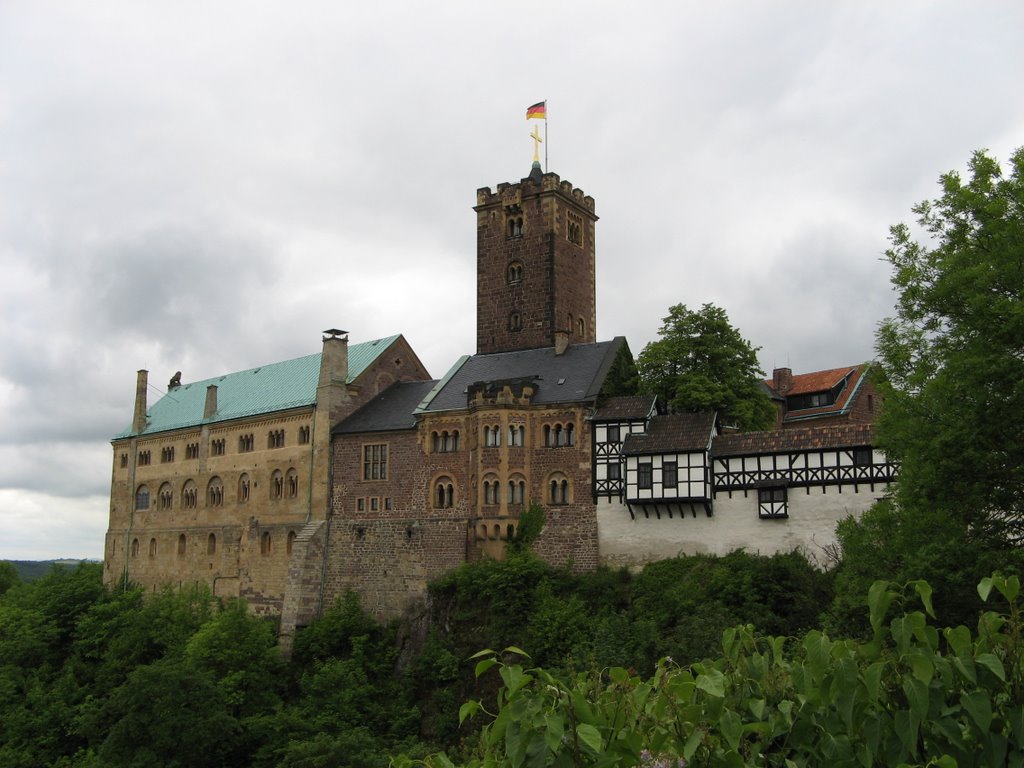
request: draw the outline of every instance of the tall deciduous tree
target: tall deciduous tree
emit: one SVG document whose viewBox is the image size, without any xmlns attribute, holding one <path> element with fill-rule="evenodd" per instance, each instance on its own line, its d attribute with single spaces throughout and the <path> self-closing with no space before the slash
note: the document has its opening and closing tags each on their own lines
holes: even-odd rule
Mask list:
<svg viewBox="0 0 1024 768">
<path fill-rule="evenodd" d="M 881 324 L 876 345 L 885 377 L 886 403 L 879 426 L 882 447 L 902 464 L 897 497 L 902 505 L 945 511 L 976 532 L 993 531 L 1020 539 L 1024 534 L 1024 195 L 1024 148 L 1013 154 L 1007 176 L 997 161 L 981 150 L 972 156 L 966 182 L 954 171 L 941 176 L 941 196 L 913 208 L 926 239 L 920 243 L 906 225 L 893 226 L 886 255 L 893 268 L 892 282 L 899 295 L 895 316 Z"/>
<path fill-rule="evenodd" d="M 648 344 L 639 355 L 638 366 L 643 389 L 658 396 L 674 412 L 687 412 L 717 410 L 721 421 L 746 431 L 771 428 L 775 418 L 775 410 L 761 384 L 763 373 L 759 367 L 755 348 L 732 326 L 724 309 L 709 303 L 694 312 L 682 304 L 672 306 L 659 331 L 659 339 Z"/>
</svg>

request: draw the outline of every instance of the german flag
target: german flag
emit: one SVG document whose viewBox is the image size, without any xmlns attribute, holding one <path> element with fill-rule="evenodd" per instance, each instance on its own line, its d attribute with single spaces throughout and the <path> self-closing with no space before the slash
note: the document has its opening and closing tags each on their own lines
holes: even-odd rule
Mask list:
<svg viewBox="0 0 1024 768">
<path fill-rule="evenodd" d="M 526 115 L 526 119 L 546 119 L 546 100 L 535 104 L 527 108 Z"/>
</svg>

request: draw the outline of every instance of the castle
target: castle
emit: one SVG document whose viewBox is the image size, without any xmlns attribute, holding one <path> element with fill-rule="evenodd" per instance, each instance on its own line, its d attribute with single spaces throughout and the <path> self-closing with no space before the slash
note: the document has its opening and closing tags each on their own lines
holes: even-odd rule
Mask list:
<svg viewBox="0 0 1024 768">
<path fill-rule="evenodd" d="M 835 523 L 870 506 L 894 478 L 894 467 L 872 445 L 871 423 L 877 400 L 863 365 L 801 375 L 780 368 L 764 386 L 779 408 L 777 430 L 720 435 L 715 413 L 660 414 L 654 397 L 618 393 L 615 373 L 633 360 L 625 338 L 596 341 L 595 200 L 536 164 L 525 179 L 477 191 L 477 351 L 457 361 L 442 379 L 433 380 L 402 335 L 350 345 L 346 331 L 326 330 L 320 353 L 183 385 L 177 374 L 157 403 L 147 404 L 148 372 L 139 370 L 132 424 L 113 439 L 113 472 L 104 571 L 107 584 L 136 582 L 148 588 L 204 582 L 218 595 L 244 597 L 255 612 L 279 614 L 285 639 L 350 588 L 377 617 L 395 617 L 423 598 L 428 581 L 470 559 L 500 556 L 531 502 L 543 505 L 546 522 L 533 551 L 551 563 L 586 571 L 602 563 L 633 566 L 682 553 L 725 553 L 738 547 L 768 553 L 798 548 L 818 558 L 834 543 Z"/>
</svg>

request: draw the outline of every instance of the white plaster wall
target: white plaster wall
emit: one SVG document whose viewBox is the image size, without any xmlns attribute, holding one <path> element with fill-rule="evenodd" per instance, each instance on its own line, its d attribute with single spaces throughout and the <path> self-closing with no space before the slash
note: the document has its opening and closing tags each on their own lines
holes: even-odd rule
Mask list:
<svg viewBox="0 0 1024 768">
<path fill-rule="evenodd" d="M 835 527 L 839 521 L 850 515 L 859 516 L 886 492 L 884 487 L 876 486 L 874 491 L 862 486 L 856 493 L 851 485 L 840 490 L 836 487 L 812 488 L 809 493 L 804 488 L 790 488 L 788 492 L 789 518 L 762 520 L 758 514 L 757 491 L 733 492 L 731 500 L 727 493 L 719 493 L 713 503 L 713 516 L 709 517 L 699 508 L 694 518 L 688 510 L 683 518 L 674 513 L 671 520 L 663 511 L 660 521 L 652 512 L 647 519 L 639 507 L 635 507 L 636 520 L 631 518 L 627 507 L 616 500 L 600 499 L 597 506 L 600 561 L 611 566 L 641 566 L 649 562 L 685 554 L 708 554 L 723 555 L 737 549 L 768 555 L 797 549 L 822 566 L 828 565 L 828 552 L 836 542 Z"/>
</svg>

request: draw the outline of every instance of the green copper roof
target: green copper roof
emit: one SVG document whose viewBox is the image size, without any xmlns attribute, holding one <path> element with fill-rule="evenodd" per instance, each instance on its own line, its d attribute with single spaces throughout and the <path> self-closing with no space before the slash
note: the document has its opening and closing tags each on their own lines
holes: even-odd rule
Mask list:
<svg viewBox="0 0 1024 768">
<path fill-rule="evenodd" d="M 262 366 L 201 381 L 188 383 L 172 389 L 148 408 L 146 429 L 134 434 L 129 426 L 113 439 L 125 438 L 137 434 L 148 434 L 286 410 L 315 404 L 321 358 L 320 353 Z M 348 346 L 348 383 L 353 382 L 400 336 L 393 336 Z M 207 388 L 211 385 L 217 385 L 217 413 L 209 419 L 203 419 Z"/>
</svg>

